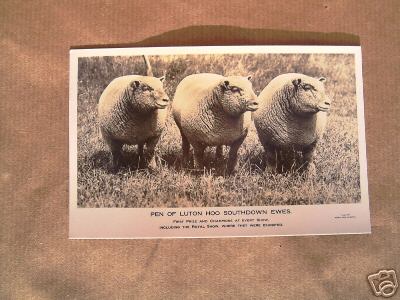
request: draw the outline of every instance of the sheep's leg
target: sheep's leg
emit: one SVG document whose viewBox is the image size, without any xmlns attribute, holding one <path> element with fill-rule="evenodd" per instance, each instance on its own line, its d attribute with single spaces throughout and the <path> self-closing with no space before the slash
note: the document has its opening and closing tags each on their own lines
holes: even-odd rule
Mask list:
<svg viewBox="0 0 400 300">
<path fill-rule="evenodd" d="M 204 166 L 204 161 L 203 161 L 205 146 L 200 144 L 193 144 L 194 154 L 194 167 L 197 169 L 202 169 Z"/>
<path fill-rule="evenodd" d="M 148 168 L 150 171 L 154 171 L 157 170 L 157 166 L 155 158 L 155 148 L 158 142 L 160 137 L 159 136 L 151 138 L 147 141 L 146 142 L 147 157 L 148 165 L 147 163 Z"/>
<path fill-rule="evenodd" d="M 121 166 L 122 160 L 122 152 L 121 154 L 122 146 L 123 145 L 121 142 L 114 140 L 109 140 L 108 143 L 111 151 L 112 157 L 112 167 L 114 171 L 118 171 L 116 170 Z"/>
<path fill-rule="evenodd" d="M 181 132 L 182 140 L 182 149 L 183 155 L 182 160 L 183 166 L 186 166 L 188 164 L 189 158 L 190 145 L 188 140 L 185 135 Z"/>
<path fill-rule="evenodd" d="M 221 145 L 222 146 L 217 146 L 216 149 L 216 159 L 217 163 L 221 161 L 222 161 L 223 157 L 223 146 Z"/>
<path fill-rule="evenodd" d="M 138 144 L 138 151 L 137 151 L 139 163 L 138 163 L 140 167 L 142 166 L 144 159 L 144 144 Z"/>
<path fill-rule="evenodd" d="M 237 140 L 232 144 L 231 143 L 229 154 L 227 165 L 227 173 L 230 174 L 234 173 L 236 170 L 237 161 L 238 157 L 237 154 L 239 149 L 243 142 L 245 138 L 245 136 Z"/>
<path fill-rule="evenodd" d="M 177 125 L 181 134 L 182 142 L 182 166 L 184 166 L 184 167 L 188 165 L 190 149 L 190 144 L 187 138 L 184 134 L 181 127 L 179 122 L 175 119 Z"/>
<path fill-rule="evenodd" d="M 138 144 L 138 150 L 137 152 L 139 157 L 142 157 L 144 152 L 144 144 Z"/>
<path fill-rule="evenodd" d="M 301 170 L 303 171 L 307 171 L 307 175 L 309 176 L 313 176 L 316 174 L 316 170 L 315 165 L 313 161 L 313 157 L 315 152 L 315 148 L 316 144 L 314 143 L 309 147 L 307 148 L 302 151 L 303 157 L 303 164 Z"/>
<path fill-rule="evenodd" d="M 283 173 L 288 171 L 291 167 L 289 150 L 286 150 L 280 149 L 278 150 L 277 151 L 277 169 L 278 173 Z"/>
<path fill-rule="evenodd" d="M 281 172 L 286 172 L 295 171 L 297 167 L 296 153 L 295 149 L 289 148 L 287 149 L 283 149 L 279 151 L 278 160 L 278 171 Z"/>
<path fill-rule="evenodd" d="M 221 145 L 216 147 L 215 164 L 218 169 L 223 168 L 223 145 Z"/>
<path fill-rule="evenodd" d="M 276 173 L 278 170 L 278 158 L 279 154 L 277 149 L 275 147 L 268 145 L 264 145 L 265 153 L 264 157 L 264 161 L 266 166 L 266 170 L 271 173 Z"/>
</svg>

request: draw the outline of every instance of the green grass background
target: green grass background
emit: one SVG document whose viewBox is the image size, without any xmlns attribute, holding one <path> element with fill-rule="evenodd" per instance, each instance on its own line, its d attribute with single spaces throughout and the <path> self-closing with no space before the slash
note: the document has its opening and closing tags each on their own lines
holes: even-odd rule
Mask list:
<svg viewBox="0 0 400 300">
<path fill-rule="evenodd" d="M 124 146 L 124 155 L 128 163 L 116 173 L 110 172 L 110 155 L 101 138 L 97 122 L 97 102 L 103 90 L 114 78 L 125 75 L 146 73 L 143 58 L 139 56 L 121 57 L 97 57 L 79 58 L 78 85 L 78 207 L 173 207 L 287 205 L 341 203 L 354 203 L 360 201 L 360 188 L 358 150 L 356 90 L 354 56 L 346 54 L 238 54 L 234 55 L 205 55 L 149 56 L 155 77 L 166 74 L 165 89 L 172 100 L 177 85 L 185 77 L 194 73 L 208 72 L 226 75 L 253 75 L 253 89 L 258 94 L 273 78 L 282 73 L 297 72 L 316 77 L 327 77 L 326 92 L 333 100 L 326 132 L 317 147 L 315 159 L 317 173 L 315 177 L 305 179 L 295 173 L 276 175 L 263 172 L 260 168 L 263 150 L 253 125 L 239 152 L 238 173 L 232 176 L 224 176 L 215 164 L 213 147 L 206 150 L 206 169 L 199 175 L 180 168 L 181 154 L 181 141 L 179 131 L 169 113 L 167 124 L 157 148 L 157 159 L 161 166 L 159 173 L 149 173 L 146 169 L 137 169 L 138 159 L 136 153 L 136 146 Z"/>
</svg>

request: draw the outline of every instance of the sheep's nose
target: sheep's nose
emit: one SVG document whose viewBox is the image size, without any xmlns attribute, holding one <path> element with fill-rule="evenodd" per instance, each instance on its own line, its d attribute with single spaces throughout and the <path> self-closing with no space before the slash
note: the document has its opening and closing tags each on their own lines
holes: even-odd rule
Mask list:
<svg viewBox="0 0 400 300">
<path fill-rule="evenodd" d="M 257 100 L 255 99 L 251 99 L 253 100 L 248 101 L 247 106 L 247 110 L 252 111 L 254 111 L 258 109 L 258 104 L 259 104 Z"/>
<path fill-rule="evenodd" d="M 169 102 L 169 98 L 163 98 L 162 101 L 165 102 Z"/>
<path fill-rule="evenodd" d="M 331 102 L 331 100 L 329 99 L 326 99 L 322 100 L 318 106 L 318 109 L 321 111 L 327 112 L 326 111 L 330 110 Z"/>
</svg>

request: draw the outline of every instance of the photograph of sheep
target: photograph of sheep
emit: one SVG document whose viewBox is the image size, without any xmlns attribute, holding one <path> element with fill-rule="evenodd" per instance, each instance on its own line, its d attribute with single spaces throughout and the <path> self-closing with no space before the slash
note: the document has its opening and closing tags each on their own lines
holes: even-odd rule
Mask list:
<svg viewBox="0 0 400 300">
<path fill-rule="evenodd" d="M 228 54 L 192 54 L 78 57 L 77 113 L 77 204 L 79 208 L 145 208 L 310 205 L 359 203 L 361 199 L 355 61 L 354 54 L 284 53 L 254 53 Z"/>
</svg>

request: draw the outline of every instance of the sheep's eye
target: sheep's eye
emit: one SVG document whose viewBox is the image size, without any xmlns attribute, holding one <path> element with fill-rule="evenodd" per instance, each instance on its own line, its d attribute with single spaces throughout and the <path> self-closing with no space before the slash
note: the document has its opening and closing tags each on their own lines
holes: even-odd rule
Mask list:
<svg viewBox="0 0 400 300">
<path fill-rule="evenodd" d="M 232 87 L 231 90 L 233 93 L 237 93 L 241 91 L 241 89 L 237 87 Z"/>
<path fill-rule="evenodd" d="M 143 86 L 142 89 L 144 91 L 152 91 L 153 89 L 151 87 L 147 86 Z"/>
<path fill-rule="evenodd" d="M 312 90 L 316 90 L 315 89 L 312 85 L 308 84 L 304 84 L 306 85 L 303 85 L 303 89 L 306 91 Z"/>
</svg>

